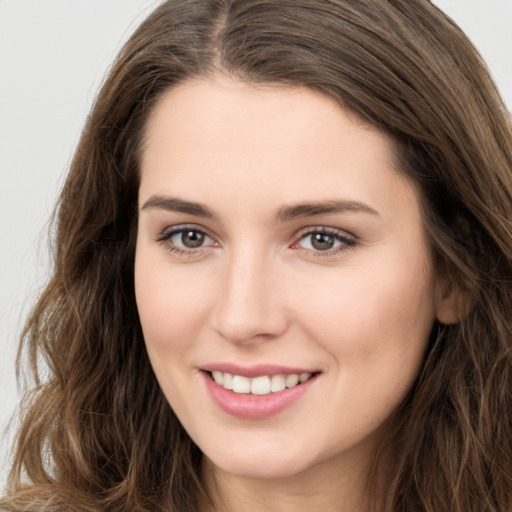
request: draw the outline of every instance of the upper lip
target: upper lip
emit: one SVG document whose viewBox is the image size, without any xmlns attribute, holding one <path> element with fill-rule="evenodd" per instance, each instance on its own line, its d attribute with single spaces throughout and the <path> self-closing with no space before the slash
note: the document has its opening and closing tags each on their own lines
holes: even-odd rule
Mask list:
<svg viewBox="0 0 512 512">
<path fill-rule="evenodd" d="M 285 375 L 307 373 L 316 373 L 319 371 L 306 368 L 294 367 L 271 364 L 242 365 L 226 362 L 220 362 L 201 366 L 201 370 L 209 372 L 218 371 L 224 373 L 229 373 L 233 375 L 238 375 L 250 378 L 262 376 Z"/>
</svg>

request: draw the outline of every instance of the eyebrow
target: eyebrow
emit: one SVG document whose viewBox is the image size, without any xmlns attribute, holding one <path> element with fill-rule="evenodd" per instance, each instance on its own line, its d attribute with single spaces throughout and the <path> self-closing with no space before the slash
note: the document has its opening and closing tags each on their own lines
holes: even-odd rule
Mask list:
<svg viewBox="0 0 512 512">
<path fill-rule="evenodd" d="M 329 214 L 338 213 L 364 213 L 379 216 L 377 211 L 366 204 L 356 201 L 342 200 L 334 199 L 326 201 L 309 203 L 302 203 L 283 207 L 278 212 L 277 219 L 281 221 L 287 221 L 305 217 Z"/>
<path fill-rule="evenodd" d="M 210 218 L 214 217 L 213 211 L 204 205 L 200 203 L 188 201 L 177 198 L 158 195 L 153 195 L 147 200 L 141 208 L 141 210 L 148 209 L 160 209 L 189 214 L 200 217 Z"/>
<path fill-rule="evenodd" d="M 364 203 L 356 201 L 334 199 L 332 200 L 317 202 L 306 202 L 283 207 L 277 212 L 276 219 L 279 221 L 288 221 L 305 217 L 323 215 L 337 213 L 364 213 L 379 216 L 377 211 Z M 158 195 L 152 195 L 144 204 L 140 209 L 160 209 L 189 214 L 200 217 L 209 218 L 215 217 L 214 211 L 201 203 L 184 200 L 179 198 Z"/>
</svg>

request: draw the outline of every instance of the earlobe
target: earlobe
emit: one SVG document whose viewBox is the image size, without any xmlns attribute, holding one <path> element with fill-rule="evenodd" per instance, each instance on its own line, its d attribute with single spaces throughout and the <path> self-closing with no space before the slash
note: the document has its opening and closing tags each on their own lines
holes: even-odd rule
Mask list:
<svg viewBox="0 0 512 512">
<path fill-rule="evenodd" d="M 471 290 L 459 284 L 449 283 L 439 283 L 436 287 L 436 319 L 439 323 L 447 325 L 450 324 L 455 324 L 461 321 L 471 312 L 475 305 L 475 300 L 474 295 Z"/>
</svg>

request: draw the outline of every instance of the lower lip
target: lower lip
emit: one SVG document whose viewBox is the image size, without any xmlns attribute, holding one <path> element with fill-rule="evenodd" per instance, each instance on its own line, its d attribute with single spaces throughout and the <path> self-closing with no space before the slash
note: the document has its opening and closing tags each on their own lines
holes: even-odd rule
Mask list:
<svg viewBox="0 0 512 512">
<path fill-rule="evenodd" d="M 213 400 L 220 409 L 232 416 L 244 419 L 263 419 L 268 418 L 277 414 L 289 407 L 302 397 L 310 388 L 313 383 L 319 377 L 316 374 L 305 382 L 290 388 L 277 392 L 264 395 L 242 394 L 228 390 L 217 384 L 211 377 L 209 372 L 202 372 L 206 386 Z"/>
</svg>

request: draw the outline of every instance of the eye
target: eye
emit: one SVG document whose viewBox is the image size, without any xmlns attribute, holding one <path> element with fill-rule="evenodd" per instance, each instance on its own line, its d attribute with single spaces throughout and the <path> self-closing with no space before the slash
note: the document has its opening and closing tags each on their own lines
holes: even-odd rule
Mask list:
<svg viewBox="0 0 512 512">
<path fill-rule="evenodd" d="M 192 229 L 185 229 L 174 233 L 169 239 L 174 245 L 183 247 L 187 249 L 195 249 L 201 247 L 205 242 L 212 241 L 205 233 L 198 230 Z"/>
<path fill-rule="evenodd" d="M 352 247 L 356 244 L 356 240 L 341 231 L 324 228 L 311 230 L 301 236 L 298 242 L 294 245 L 310 251 L 330 253 L 329 254 Z"/>
<path fill-rule="evenodd" d="M 194 251 L 210 245 L 215 245 L 215 241 L 203 231 L 194 227 L 178 227 L 165 232 L 157 238 L 157 241 L 162 243 L 169 250 L 174 252 L 183 253 Z"/>
</svg>

